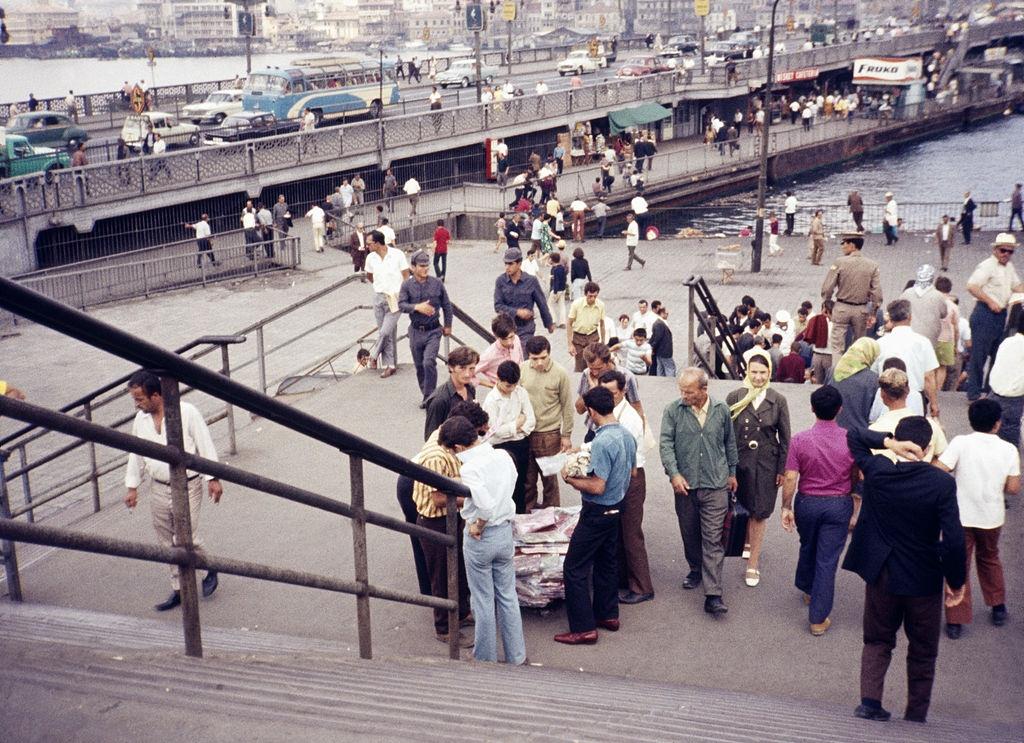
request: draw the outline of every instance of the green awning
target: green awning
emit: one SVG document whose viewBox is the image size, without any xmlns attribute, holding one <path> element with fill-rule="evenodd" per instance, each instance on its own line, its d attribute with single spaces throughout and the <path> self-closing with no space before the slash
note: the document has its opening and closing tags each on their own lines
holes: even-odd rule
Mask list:
<svg viewBox="0 0 1024 743">
<path fill-rule="evenodd" d="M 635 107 L 609 113 L 610 133 L 616 134 L 636 126 L 647 125 L 671 117 L 671 111 L 656 103 L 645 103 Z"/>
</svg>

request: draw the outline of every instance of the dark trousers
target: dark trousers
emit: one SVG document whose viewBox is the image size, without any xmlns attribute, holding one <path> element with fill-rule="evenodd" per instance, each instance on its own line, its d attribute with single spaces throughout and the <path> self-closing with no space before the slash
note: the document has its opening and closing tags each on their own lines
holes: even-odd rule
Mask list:
<svg viewBox="0 0 1024 743">
<path fill-rule="evenodd" d="M 442 333 L 439 327 L 428 330 L 421 330 L 411 324 L 408 333 L 411 354 L 413 358 L 418 384 L 421 390 L 423 399 L 427 399 L 434 391 L 437 385 L 437 368 L 436 361 L 439 349 Z"/>
<path fill-rule="evenodd" d="M 997 436 L 1019 449 L 1020 442 L 1021 420 L 1024 415 L 1024 396 L 1014 397 L 1005 397 L 992 393 L 988 397 L 999 403 L 1002 409 L 1001 418 L 1001 425 Z"/>
<path fill-rule="evenodd" d="M 618 506 L 606 507 L 584 502 L 578 524 L 572 535 L 563 566 L 567 615 L 571 633 L 595 630 L 597 620 L 618 618 L 617 572 L 617 550 L 620 522 Z M 591 573 L 594 593 L 591 595 Z"/>
<path fill-rule="evenodd" d="M 361 250 L 357 248 L 353 248 L 351 252 L 353 263 L 353 272 L 357 273 L 364 271 L 367 252 L 366 250 Z"/>
<path fill-rule="evenodd" d="M 197 241 L 197 247 L 198 251 L 197 256 L 197 266 L 201 267 L 204 255 L 209 257 L 211 263 L 217 263 L 214 253 L 212 249 L 212 244 L 210 238 L 202 238 Z"/>
<path fill-rule="evenodd" d="M 495 444 L 493 448 L 507 451 L 512 458 L 517 471 L 517 477 L 513 493 L 513 498 L 517 514 L 526 514 L 526 478 L 530 460 L 530 439 L 526 437 L 522 439 Z"/>
<path fill-rule="evenodd" d="M 1009 233 L 1013 231 L 1014 221 L 1014 217 L 1016 217 L 1020 224 L 1023 231 L 1024 229 L 1024 216 L 1021 208 L 1011 208 L 1011 212 L 1008 229 Z"/>
<path fill-rule="evenodd" d="M 795 584 L 798 589 L 811 597 L 808 615 L 809 623 L 820 624 L 830 615 L 833 606 L 835 577 L 839 560 L 845 546 L 850 522 L 853 512 L 853 499 L 849 496 L 811 496 L 800 493 L 796 496 L 794 512 L 800 543 L 799 556 L 796 572 Z"/>
<path fill-rule="evenodd" d="M 631 479 L 624 498 L 621 504 L 619 554 L 619 586 L 638 594 L 654 593 L 653 585 L 650 574 L 649 563 L 642 526 L 646 493 L 646 482 L 643 468 L 638 468 L 635 475 Z"/>
<path fill-rule="evenodd" d="M 786 213 L 785 216 L 786 224 L 786 228 L 784 234 L 790 237 L 793 233 L 795 228 L 795 214 Z"/>
<path fill-rule="evenodd" d="M 687 495 L 675 494 L 675 508 L 684 548 L 684 556 L 688 564 L 689 572 L 701 574 L 706 596 L 722 596 L 722 582 L 721 577 L 725 554 L 721 539 L 726 514 L 728 510 L 729 493 L 726 487 L 716 489 L 691 488 Z"/>
<path fill-rule="evenodd" d="M 978 301 L 970 317 L 970 325 L 972 336 L 972 343 L 969 361 L 967 385 L 967 396 L 969 400 L 976 400 L 986 388 L 986 365 L 993 360 L 1004 333 L 1007 314 L 1005 310 L 998 313 L 992 312 L 988 306 Z"/>
<path fill-rule="evenodd" d="M 883 225 L 883 234 L 885 235 L 886 245 L 892 245 L 898 242 L 898 238 L 895 227 L 885 222 Z"/>
<path fill-rule="evenodd" d="M 604 238 L 607 220 L 607 216 L 603 216 L 598 218 L 598 231 L 597 238 Z"/>
<path fill-rule="evenodd" d="M 962 216 L 960 220 L 960 224 L 962 231 L 965 245 L 970 245 L 973 229 L 973 216 Z"/>
<path fill-rule="evenodd" d="M 257 244 L 258 245 L 261 241 L 259 232 L 255 229 L 247 229 L 244 231 L 245 241 L 245 248 L 247 257 L 253 260 Z"/>
<path fill-rule="evenodd" d="M 866 586 L 863 622 L 863 647 L 861 663 L 861 698 L 882 701 L 885 677 L 896 643 L 896 635 L 902 625 L 909 642 L 907 657 L 908 694 L 905 718 L 924 722 L 928 712 L 939 645 L 943 600 L 941 591 L 933 595 L 916 597 L 894 595 L 887 591 L 888 572 L 884 569 L 875 583 Z"/>
<path fill-rule="evenodd" d="M 395 492 L 406 523 L 416 524 L 418 514 L 412 497 L 414 481 L 403 475 L 399 475 Z M 419 538 L 410 535 L 415 567 L 420 593 L 426 595 L 432 595 L 430 579 L 424 555 Z"/>
<path fill-rule="evenodd" d="M 439 253 L 435 252 L 433 259 L 433 264 L 435 276 L 443 281 L 445 279 L 447 266 L 447 253 Z"/>
<path fill-rule="evenodd" d="M 863 232 L 863 211 L 852 211 L 852 218 L 856 226 L 857 232 Z"/>
<path fill-rule="evenodd" d="M 981 587 L 984 601 L 988 608 L 1005 604 L 1005 583 L 1003 569 L 999 554 L 998 543 L 1002 527 L 987 529 L 964 527 L 967 568 L 964 599 L 957 606 L 945 608 L 947 622 L 953 624 L 967 624 L 972 622 L 973 607 L 972 603 L 970 573 L 972 559 L 976 558 L 978 580 Z"/>
<path fill-rule="evenodd" d="M 420 539 L 430 580 L 432 595 L 439 598 L 448 598 L 447 581 L 447 547 L 432 540 Z M 463 530 L 464 524 L 459 518 L 458 533 L 458 587 L 459 619 L 464 619 L 469 613 L 469 592 L 466 576 L 463 552 Z M 426 518 L 420 515 L 416 518 L 419 525 L 440 533 L 446 533 L 446 517 Z M 436 633 L 448 633 L 448 612 L 441 609 L 434 609 L 434 622 Z"/>
</svg>

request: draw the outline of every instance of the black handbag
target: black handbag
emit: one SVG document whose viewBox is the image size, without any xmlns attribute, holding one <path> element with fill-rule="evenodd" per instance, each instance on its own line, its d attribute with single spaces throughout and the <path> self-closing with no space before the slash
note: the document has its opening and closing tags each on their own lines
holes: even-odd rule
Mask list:
<svg viewBox="0 0 1024 743">
<path fill-rule="evenodd" d="M 726 557 L 741 557 L 745 543 L 749 516 L 749 512 L 737 499 L 732 493 L 729 498 L 729 506 L 723 527 L 722 543 Z"/>
</svg>

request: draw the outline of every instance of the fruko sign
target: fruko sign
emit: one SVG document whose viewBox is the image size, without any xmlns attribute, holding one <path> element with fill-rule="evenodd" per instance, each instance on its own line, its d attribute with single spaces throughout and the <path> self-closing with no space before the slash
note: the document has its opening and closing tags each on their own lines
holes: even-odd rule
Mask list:
<svg viewBox="0 0 1024 743">
<path fill-rule="evenodd" d="M 860 58 L 854 60 L 853 73 L 853 83 L 857 85 L 908 85 L 919 81 L 922 77 L 922 63 L 920 58 Z"/>
</svg>

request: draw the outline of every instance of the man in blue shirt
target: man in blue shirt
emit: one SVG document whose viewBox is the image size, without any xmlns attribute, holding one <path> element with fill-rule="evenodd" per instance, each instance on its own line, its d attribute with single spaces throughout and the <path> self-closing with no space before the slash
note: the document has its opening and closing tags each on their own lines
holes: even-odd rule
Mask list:
<svg viewBox="0 0 1024 743">
<path fill-rule="evenodd" d="M 598 386 L 586 392 L 583 399 L 592 419 L 599 426 L 591 445 L 590 474 L 585 477 L 571 477 L 563 472 L 563 480 L 581 492 L 582 506 L 579 521 L 573 533 L 563 567 L 569 632 L 554 636 L 555 641 L 572 645 L 597 643 L 597 627 L 617 632 L 620 625 L 618 617 L 618 567 L 617 556 L 621 503 L 635 470 L 636 446 L 634 438 L 614 417 L 614 398 L 608 389 Z M 593 576 L 593 599 L 589 583 L 591 569 Z"/>
<path fill-rule="evenodd" d="M 547 299 L 537 279 L 522 272 L 522 253 L 520 249 L 510 247 L 504 254 L 505 271 L 496 278 L 494 293 L 494 312 L 509 314 L 514 320 L 517 334 L 524 348 L 535 333 L 535 318 L 534 305 L 539 311 L 542 323 L 549 333 L 554 333 L 555 327 L 547 305 Z"/>
</svg>

